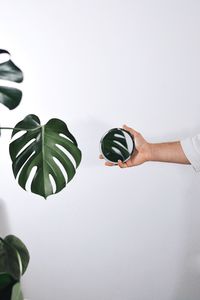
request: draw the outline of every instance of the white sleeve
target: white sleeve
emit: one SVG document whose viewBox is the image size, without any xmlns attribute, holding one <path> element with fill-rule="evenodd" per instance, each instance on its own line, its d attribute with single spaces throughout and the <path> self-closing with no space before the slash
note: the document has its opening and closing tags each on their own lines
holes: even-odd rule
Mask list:
<svg viewBox="0 0 200 300">
<path fill-rule="evenodd" d="M 200 172 L 200 134 L 192 137 L 189 137 L 185 139 L 180 142 L 185 155 L 193 167 L 196 172 Z"/>
</svg>

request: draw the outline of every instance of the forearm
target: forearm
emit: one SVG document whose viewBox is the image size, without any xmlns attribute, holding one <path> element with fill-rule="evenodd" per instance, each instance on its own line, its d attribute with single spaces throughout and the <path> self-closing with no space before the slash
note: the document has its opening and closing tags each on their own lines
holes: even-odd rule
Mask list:
<svg viewBox="0 0 200 300">
<path fill-rule="evenodd" d="M 157 143 L 153 144 L 149 144 L 149 160 L 152 161 L 166 162 L 175 163 L 186 164 L 190 164 L 190 163 L 184 153 L 180 143 L 178 140 L 177 142 Z"/>
</svg>

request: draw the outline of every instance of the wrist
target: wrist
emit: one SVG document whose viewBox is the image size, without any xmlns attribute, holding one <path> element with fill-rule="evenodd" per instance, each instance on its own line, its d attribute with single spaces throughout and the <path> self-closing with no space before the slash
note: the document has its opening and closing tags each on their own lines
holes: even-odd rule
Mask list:
<svg viewBox="0 0 200 300">
<path fill-rule="evenodd" d="M 147 143 L 149 142 L 145 142 L 140 148 L 139 151 L 142 155 L 144 159 L 144 163 L 145 162 L 153 160 L 153 155 L 154 149 L 153 144 Z"/>
<path fill-rule="evenodd" d="M 155 144 L 151 143 L 147 143 L 147 144 L 146 148 L 147 146 L 146 157 L 146 161 L 154 161 L 155 159 Z"/>
</svg>

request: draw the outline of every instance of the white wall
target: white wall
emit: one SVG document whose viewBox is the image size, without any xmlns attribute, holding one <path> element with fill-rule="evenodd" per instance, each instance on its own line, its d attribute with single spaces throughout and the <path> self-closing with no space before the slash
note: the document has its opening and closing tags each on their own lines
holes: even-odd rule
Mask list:
<svg viewBox="0 0 200 300">
<path fill-rule="evenodd" d="M 200 289 L 200 178 L 190 166 L 150 163 L 131 169 L 106 168 L 98 158 L 99 141 L 103 133 L 110 128 L 127 124 L 142 132 L 147 139 L 153 142 L 179 139 L 200 132 L 200 2 L 196 0 L 131 0 L 84 0 L 30 1 L 22 0 L 14 1 L 1 1 L 0 34 L 0 48 L 8 49 L 12 54 L 13 61 L 21 67 L 25 75 L 23 86 L 24 97 L 20 106 L 12 112 L 1 106 L 0 111 L 0 122 L 2 126 L 13 126 L 30 112 L 40 116 L 42 124 L 52 117 L 61 118 L 66 122 L 78 141 L 83 153 L 83 160 L 75 178 L 62 192 L 46 201 L 40 197 L 26 192 L 20 188 L 13 178 L 8 151 L 9 133 L 5 131 L 0 141 L 1 211 L 1 234 L 15 233 L 25 242 L 30 251 L 31 261 L 23 280 L 24 295 L 31 300 L 52 300 L 56 299 L 77 300 L 199 300 Z"/>
</svg>

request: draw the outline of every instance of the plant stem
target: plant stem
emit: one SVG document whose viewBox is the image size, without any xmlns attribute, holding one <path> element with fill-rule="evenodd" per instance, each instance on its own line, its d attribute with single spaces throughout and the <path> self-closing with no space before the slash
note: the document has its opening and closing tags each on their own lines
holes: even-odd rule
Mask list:
<svg viewBox="0 0 200 300">
<path fill-rule="evenodd" d="M 6 127 L 0 127 L 0 129 L 5 129 L 12 130 L 16 129 L 17 130 L 22 130 L 20 128 L 16 128 Z"/>
<path fill-rule="evenodd" d="M 16 128 L 6 127 L 0 127 L 0 131 L 2 129 L 14 130 L 25 131 L 33 131 L 39 128 L 28 129 L 15 127 Z"/>
</svg>

